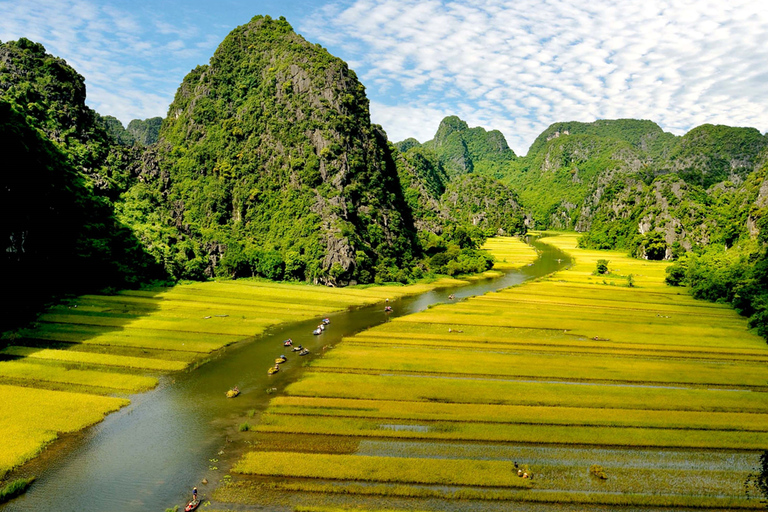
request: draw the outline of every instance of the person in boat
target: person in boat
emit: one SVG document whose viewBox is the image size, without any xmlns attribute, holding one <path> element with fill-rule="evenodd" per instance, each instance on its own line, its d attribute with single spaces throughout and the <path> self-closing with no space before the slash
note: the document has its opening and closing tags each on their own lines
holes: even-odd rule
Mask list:
<svg viewBox="0 0 768 512">
<path fill-rule="evenodd" d="M 198 499 L 198 492 L 197 487 L 194 487 L 193 490 L 192 495 L 193 493 L 193 502 L 196 502 Z"/>
</svg>

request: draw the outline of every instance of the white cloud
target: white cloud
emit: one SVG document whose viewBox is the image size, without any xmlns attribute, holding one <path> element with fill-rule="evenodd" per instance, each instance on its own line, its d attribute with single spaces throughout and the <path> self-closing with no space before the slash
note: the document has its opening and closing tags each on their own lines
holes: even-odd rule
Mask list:
<svg viewBox="0 0 768 512">
<path fill-rule="evenodd" d="M 299 27 L 306 37 L 343 50 L 340 57 L 355 61 L 362 81 L 368 85 L 373 121 L 382 124 L 395 141 L 413 135 L 421 141 L 432 137 L 442 116 L 456 114 L 475 124 L 503 130 L 515 152 L 524 153 L 537 135 L 554 121 L 628 117 L 654 120 L 664 128 L 679 133 L 706 122 L 755 127 L 768 131 L 768 90 L 764 63 L 768 62 L 768 5 L 762 0 L 735 0 L 727 3 L 716 0 L 498 0 L 354 0 L 350 3 L 329 5 Z"/>
<path fill-rule="evenodd" d="M 0 40 L 7 41 L 24 37 L 43 44 L 48 52 L 64 59 L 86 79 L 87 103 L 101 114 L 115 116 L 126 125 L 131 119 L 164 116 L 184 75 L 197 64 L 207 61 L 224 35 L 201 34 L 200 28 L 174 20 L 164 21 L 149 13 L 150 18 L 94 0 L 22 0 L 12 2 L 0 1 Z"/>
</svg>

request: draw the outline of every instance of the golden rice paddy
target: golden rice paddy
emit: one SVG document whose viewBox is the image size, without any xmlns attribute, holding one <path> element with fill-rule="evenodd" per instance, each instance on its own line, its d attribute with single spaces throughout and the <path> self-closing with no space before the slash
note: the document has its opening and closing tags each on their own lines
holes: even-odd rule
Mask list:
<svg viewBox="0 0 768 512">
<path fill-rule="evenodd" d="M 311 365 L 301 380 L 287 387 L 285 396 L 275 397 L 254 432 L 262 442 L 233 469 L 241 479 L 217 492 L 220 499 L 253 503 L 259 493 L 296 492 L 295 506 L 318 505 L 317 496 L 353 496 L 343 502 L 376 510 L 390 499 L 417 498 L 408 508 L 425 509 L 430 499 L 515 502 L 607 506 L 756 509 L 760 503 L 746 498 L 743 482 L 756 465 L 759 451 L 768 447 L 768 347 L 729 307 L 693 300 L 684 289 L 668 287 L 663 281 L 667 263 L 631 259 L 620 253 L 576 249 L 576 234 L 561 234 L 542 239 L 575 258 L 571 267 L 534 282 L 396 319 L 347 339 Z M 531 262 L 513 255 L 524 248 L 516 241 L 493 239 L 486 246 L 512 267 Z M 336 439 L 319 445 L 316 453 L 290 448 L 292 439 Z M 504 480 L 477 479 L 474 463 L 500 463 L 488 470 Z M 603 277 L 593 274 L 598 259 L 609 259 L 609 273 Z M 602 466 L 607 479 L 596 478 L 588 469 L 595 464 Z M 514 462 L 534 478 L 525 480 L 512 472 Z"/>
<path fill-rule="evenodd" d="M 140 392 L 155 387 L 164 373 L 184 370 L 202 357 L 229 344 L 263 333 L 266 328 L 279 323 L 306 320 L 351 307 L 372 304 L 387 299 L 422 293 L 432 288 L 460 285 L 462 280 L 443 278 L 435 281 L 406 286 L 383 286 L 339 288 L 249 280 L 196 283 L 143 291 L 127 290 L 114 295 L 85 295 L 54 306 L 42 314 L 32 326 L 14 333 L 0 346 L 0 401 L 3 405 L 0 429 L 4 450 L 0 457 L 0 482 L 6 472 L 33 457 L 60 433 L 75 431 L 99 421 L 107 414 L 127 404 L 129 400 L 109 396 Z"/>
</svg>

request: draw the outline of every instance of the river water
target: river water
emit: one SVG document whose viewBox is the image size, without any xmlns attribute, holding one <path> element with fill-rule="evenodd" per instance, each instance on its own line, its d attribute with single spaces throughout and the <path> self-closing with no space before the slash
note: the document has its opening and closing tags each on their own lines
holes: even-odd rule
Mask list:
<svg viewBox="0 0 768 512">
<path fill-rule="evenodd" d="M 390 318 L 422 311 L 432 304 L 447 302 L 450 294 L 459 299 L 505 288 L 559 270 L 570 261 L 567 255 L 552 247 L 534 242 L 541 255 L 535 263 L 497 278 L 478 281 L 463 287 L 441 289 L 390 302 L 394 310 L 390 315 L 384 313 L 382 304 L 329 315 L 332 323 L 321 336 L 312 336 L 311 331 L 318 324 L 318 319 L 280 326 L 258 337 L 241 342 L 216 354 L 210 362 L 193 371 L 178 373 L 162 378 L 159 386 L 150 392 L 130 396 L 131 405 L 107 417 L 103 422 L 76 435 L 67 436 L 23 469 L 39 477 L 26 494 L 0 507 L 1 512 L 41 511 L 116 512 L 161 511 L 184 503 L 189 497 L 191 488 L 196 484 L 205 498 L 206 486 L 199 484 L 205 477 L 214 485 L 247 447 L 233 440 L 238 437 L 238 424 L 245 422 L 255 423 L 271 397 L 299 378 L 306 360 L 321 356 L 323 347 L 337 343 L 343 338 L 385 322 Z M 275 376 L 268 376 L 265 371 L 283 351 L 282 342 L 286 337 L 311 349 L 312 355 L 302 358 L 286 352 L 289 359 Z M 236 384 L 243 393 L 236 399 L 225 399 L 224 392 Z"/>
</svg>

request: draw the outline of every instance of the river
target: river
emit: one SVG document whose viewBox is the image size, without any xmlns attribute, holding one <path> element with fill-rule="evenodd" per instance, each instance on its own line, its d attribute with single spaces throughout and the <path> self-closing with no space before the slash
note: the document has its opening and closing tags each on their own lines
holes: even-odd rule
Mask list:
<svg viewBox="0 0 768 512">
<path fill-rule="evenodd" d="M 415 313 L 437 303 L 447 302 L 450 294 L 459 299 L 505 288 L 558 270 L 570 261 L 567 255 L 545 244 L 533 242 L 542 255 L 531 265 L 496 278 L 481 280 L 462 287 L 441 289 L 390 302 L 394 311 L 387 315 L 380 304 L 329 315 L 331 324 L 321 336 L 313 336 L 311 332 L 318 320 L 281 325 L 260 336 L 246 340 L 215 354 L 210 362 L 192 371 L 162 377 L 158 387 L 150 392 L 130 396 L 132 404 L 79 434 L 66 436 L 25 468 L 39 477 L 26 494 L 0 507 L 1 512 L 41 511 L 116 512 L 161 511 L 186 502 L 195 484 L 203 494 L 226 474 L 226 470 L 248 447 L 231 440 L 237 436 L 238 423 L 256 423 L 273 393 L 279 393 L 302 374 L 302 365 L 313 357 L 322 357 L 322 347 L 335 344 L 345 337 L 382 323 L 393 317 Z M 266 370 L 283 351 L 281 341 L 288 338 L 311 349 L 313 354 L 304 359 L 287 352 L 289 359 L 275 376 L 267 376 Z M 236 384 L 243 393 L 237 399 L 225 399 L 224 392 Z M 200 485 L 204 477 L 211 481 L 211 486 Z"/>
</svg>

